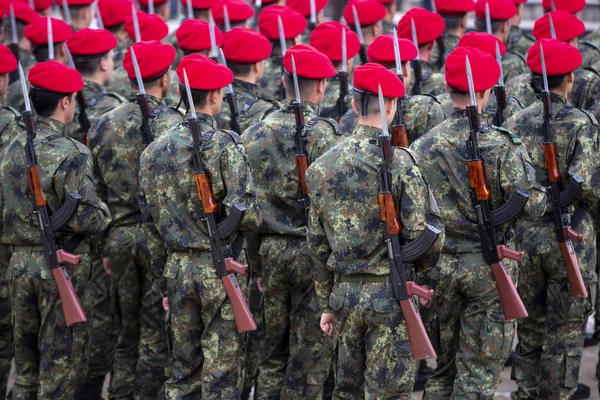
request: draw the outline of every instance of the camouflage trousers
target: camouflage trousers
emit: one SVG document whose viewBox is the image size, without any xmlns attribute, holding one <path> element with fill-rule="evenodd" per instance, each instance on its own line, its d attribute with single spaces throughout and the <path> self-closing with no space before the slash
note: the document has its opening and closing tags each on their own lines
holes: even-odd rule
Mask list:
<svg viewBox="0 0 600 400">
<path fill-rule="evenodd" d="M 584 235 L 583 243 L 575 243 L 575 249 L 588 293 L 588 298 L 571 298 L 565 266 L 556 238 L 552 222 L 542 222 L 535 224 L 521 222 L 517 228 L 517 237 L 526 256 L 520 266 L 519 292 L 530 317 L 518 321 L 518 333 L 517 359 L 513 365 L 512 377 L 516 380 L 518 389 L 510 396 L 514 399 L 542 398 L 547 399 L 568 399 L 576 391 L 583 348 L 586 322 L 589 316 L 593 313 L 596 297 L 596 275 L 595 271 L 596 255 L 595 235 L 593 222 L 589 216 L 575 229 Z"/>
<path fill-rule="evenodd" d="M 110 391 L 110 399 L 157 399 L 165 380 L 165 367 L 167 360 L 167 344 L 165 328 L 165 312 L 162 306 L 162 297 L 152 290 L 152 274 L 149 254 L 141 225 L 130 225 L 114 228 L 106 239 L 105 254 L 110 257 L 113 307 L 119 330 L 119 335 L 115 351 Z"/>
<path fill-rule="evenodd" d="M 484 262 L 482 253 L 442 253 L 440 261 L 434 270 L 430 272 L 431 284 L 435 291 L 429 322 L 429 334 L 437 354 L 437 366 L 425 388 L 424 400 L 453 399 L 463 399 L 492 400 L 496 389 L 500 382 L 500 376 L 504 365 L 510 354 L 515 328 L 515 321 L 505 322 L 503 312 L 491 267 Z M 505 260 L 505 265 L 515 281 L 517 273 L 516 262 Z"/>
<path fill-rule="evenodd" d="M 11 318 L 11 312 L 9 292 L 9 282 L 7 279 L 7 271 L 10 259 L 9 246 L 0 245 L 0 398 L 2 398 L 6 392 L 13 354 Z"/>
<path fill-rule="evenodd" d="M 242 389 L 244 353 L 242 337 L 237 330 L 231 305 L 221 279 L 217 277 L 211 253 L 207 252 L 173 252 L 169 257 L 164 273 L 168 285 L 171 356 L 171 375 L 165 384 L 164 393 L 166 399 L 240 399 Z M 244 277 L 238 276 L 239 287 L 244 288 Z"/>
<path fill-rule="evenodd" d="M 51 271 L 46 265 L 41 247 L 16 247 L 10 261 L 8 276 L 10 284 L 10 295 L 12 307 L 13 336 L 15 353 L 15 373 L 11 399 L 16 400 L 57 399 L 73 399 L 78 388 L 82 386 L 86 378 L 91 329 L 91 308 L 87 291 L 91 277 L 91 260 L 88 249 L 77 266 L 64 265 L 89 321 L 67 327 L 57 287 Z"/>
<path fill-rule="evenodd" d="M 417 363 L 412 359 L 408 336 L 401 309 L 391 290 L 391 282 L 344 282 L 342 275 L 341 282 L 336 283 L 330 299 L 330 304 L 334 311 L 335 322 L 334 355 L 335 390 L 332 399 L 387 399 L 410 400 L 417 372 Z"/>
<path fill-rule="evenodd" d="M 332 342 L 319 328 L 320 317 L 309 260 L 306 254 L 306 239 L 301 237 L 265 236 L 262 240 L 260 252 L 262 258 L 264 291 L 264 320 L 265 328 L 264 349 L 259 366 L 259 373 L 255 395 L 255 399 L 316 399 L 322 397 L 323 387 L 331 367 Z"/>
</svg>

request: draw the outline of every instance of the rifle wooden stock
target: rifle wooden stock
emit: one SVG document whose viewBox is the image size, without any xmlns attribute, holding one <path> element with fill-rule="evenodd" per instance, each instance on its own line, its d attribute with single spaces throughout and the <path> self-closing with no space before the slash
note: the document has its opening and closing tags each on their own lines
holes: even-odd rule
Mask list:
<svg viewBox="0 0 600 400">
<path fill-rule="evenodd" d="M 308 168 L 308 161 L 306 155 L 296 155 L 296 164 L 298 172 L 298 176 L 300 181 L 301 187 L 301 192 L 304 197 L 308 194 L 306 182 L 306 171 Z"/>
<path fill-rule="evenodd" d="M 429 339 L 418 310 L 412 298 L 399 301 L 406 322 L 406 326 L 413 359 L 418 360 L 432 358 L 436 358 L 436 353 Z"/>
<path fill-rule="evenodd" d="M 392 126 L 392 137 L 393 145 L 396 147 L 409 147 L 409 141 L 406 126 L 402 125 L 404 126 Z"/>
<path fill-rule="evenodd" d="M 504 314 L 505 321 L 507 321 L 519 318 L 524 318 L 528 316 L 528 314 L 524 305 L 510 276 L 506 271 L 502 261 L 491 265 L 496 282 L 496 286 L 498 291 Z"/>
<path fill-rule="evenodd" d="M 64 267 L 61 266 L 52 270 L 53 276 L 58 289 L 59 295 L 61 301 L 66 324 L 69 327 L 75 324 L 87 321 L 85 314 L 77 296 L 70 277 L 68 276 Z"/>
<path fill-rule="evenodd" d="M 397 215 L 396 205 L 391 193 L 379 193 L 378 198 L 380 210 L 380 216 L 381 220 L 385 222 L 387 229 L 387 233 L 391 235 L 395 234 L 399 234 L 402 230 L 400 222 Z"/>
<path fill-rule="evenodd" d="M 559 244 L 562 256 L 565 262 L 567 270 L 567 276 L 569 283 L 569 288 L 571 297 L 576 298 L 584 298 L 588 296 L 588 294 L 583 280 L 576 253 L 575 252 L 571 240 L 567 240 Z"/>
<path fill-rule="evenodd" d="M 550 183 L 562 182 L 562 179 L 557 160 L 556 143 L 544 143 L 543 145 L 544 161 L 546 170 L 547 168 L 548 176 Z"/>
<path fill-rule="evenodd" d="M 491 197 L 491 193 L 488 187 L 485 175 L 485 171 L 484 169 L 483 162 L 480 158 L 479 160 L 473 161 L 468 162 L 468 167 L 469 179 L 470 187 L 475 191 L 477 200 L 482 201 L 489 200 Z"/>
<path fill-rule="evenodd" d="M 235 260 L 231 257 L 225 258 L 225 262 L 226 270 L 229 272 L 236 272 L 242 274 L 246 274 L 246 273 L 248 269 L 248 265 L 240 263 Z"/>
<path fill-rule="evenodd" d="M 237 328 L 239 333 L 243 333 L 249 331 L 253 331 L 257 329 L 257 326 L 249 309 L 246 303 L 242 292 L 237 280 L 233 274 L 228 274 L 221 277 L 224 286 L 231 304 Z"/>
<path fill-rule="evenodd" d="M 434 293 L 435 292 L 431 289 L 427 289 L 424 287 L 419 285 L 412 281 L 407 281 L 406 285 L 408 294 L 410 296 L 417 296 L 424 299 L 431 301 L 433 297 Z"/>
<path fill-rule="evenodd" d="M 195 181 L 197 189 L 198 198 L 202 202 L 203 208 L 205 213 L 214 213 L 218 210 L 218 205 L 215 200 L 212 191 L 211 185 L 208 177 L 206 173 L 197 174 L 195 176 Z"/>
</svg>

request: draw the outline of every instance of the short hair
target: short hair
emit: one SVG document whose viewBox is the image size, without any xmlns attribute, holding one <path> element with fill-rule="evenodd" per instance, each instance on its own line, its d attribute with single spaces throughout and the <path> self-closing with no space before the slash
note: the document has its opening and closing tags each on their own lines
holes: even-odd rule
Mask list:
<svg viewBox="0 0 600 400">
<path fill-rule="evenodd" d="M 153 80 L 143 81 L 144 89 L 147 90 L 151 89 L 157 86 L 161 78 L 163 78 L 166 74 L 170 72 L 170 68 L 169 68 L 162 74 Z M 138 88 L 137 80 L 135 77 L 129 79 L 130 85 L 135 88 Z"/>
<path fill-rule="evenodd" d="M 170 2 L 168 1 L 157 5 L 155 3 L 154 11 L 155 9 L 155 13 L 157 13 L 164 7 L 168 5 L 169 5 Z M 145 12 L 145 13 L 149 14 L 149 7 L 147 6 L 140 6 L 141 11 Z"/>
<path fill-rule="evenodd" d="M 108 53 L 104 53 L 96 57 L 73 57 L 75 68 L 79 71 L 81 75 L 86 76 L 93 75 L 99 70 L 100 66 L 100 61 L 107 56 Z"/>
<path fill-rule="evenodd" d="M 380 114 L 378 99 L 378 95 L 368 92 L 364 92 L 354 88 L 352 91 L 352 95 L 357 108 L 359 111 L 359 115 L 363 116 L 367 116 L 376 114 Z M 384 99 L 389 100 L 389 97 Z"/>
<path fill-rule="evenodd" d="M 244 77 L 249 75 L 251 71 L 252 67 L 256 63 L 241 63 L 227 60 L 227 67 L 233 72 L 234 76 L 237 76 Z"/>
<path fill-rule="evenodd" d="M 4 41 L 5 44 L 11 42 L 12 42 L 12 33 L 10 20 L 10 16 L 5 16 L 2 22 Z M 19 20 L 16 20 L 16 28 L 18 40 L 24 37 L 24 29 L 26 24 Z"/>
<path fill-rule="evenodd" d="M 54 92 L 43 89 L 37 88 L 31 88 L 30 93 L 31 102 L 37 114 L 43 117 L 48 117 L 52 115 L 55 111 L 60 101 L 65 97 L 69 97 L 70 100 L 73 93 L 66 94 Z"/>
<path fill-rule="evenodd" d="M 339 61 L 332 61 L 333 65 L 336 70 L 336 71 L 340 69 L 341 69 L 342 65 L 342 61 L 341 60 Z"/>
<path fill-rule="evenodd" d="M 276 40 L 271 40 L 271 44 L 272 50 L 271 54 L 275 54 L 276 50 L 281 51 L 280 41 L 278 39 Z M 294 45 L 293 40 L 294 39 L 287 39 L 286 42 L 286 47 L 289 48 L 293 46 Z"/>
<path fill-rule="evenodd" d="M 548 87 L 549 89 L 553 89 L 561 87 L 564 83 L 566 78 L 569 74 L 568 72 L 567 74 L 555 75 L 547 75 Z M 530 85 L 536 93 L 540 93 L 544 90 L 543 81 L 543 75 L 532 72 L 531 75 Z"/>
<path fill-rule="evenodd" d="M 91 4 L 87 4 L 89 5 L 79 5 L 69 6 L 69 12 L 72 18 L 78 20 L 76 19 L 81 19 L 83 10 L 87 8 L 91 8 Z M 63 8 L 61 7 L 60 6 L 61 12 L 64 18 L 64 15 Z"/>
<path fill-rule="evenodd" d="M 316 86 L 320 79 L 305 79 L 298 76 L 298 85 L 300 96 L 304 97 L 308 95 L 313 92 Z M 295 98 L 295 91 L 293 78 L 291 74 L 284 72 L 283 77 L 284 75 L 286 93 L 286 97 L 291 98 Z"/>
<path fill-rule="evenodd" d="M 105 29 L 109 30 L 111 33 L 115 34 L 124 29 L 124 22 L 122 23 L 117 24 L 110 26 L 105 26 Z"/>
<path fill-rule="evenodd" d="M 463 14 L 458 16 L 450 15 L 442 15 L 442 17 L 444 21 L 445 27 L 445 31 L 447 32 L 451 32 L 456 31 L 459 27 L 460 23 L 462 19 L 465 14 Z"/>
<path fill-rule="evenodd" d="M 45 44 L 38 46 L 34 47 L 32 52 L 35 58 L 36 62 L 42 62 L 47 61 L 49 57 L 48 46 Z M 56 55 L 60 50 L 64 42 L 60 42 L 58 43 L 54 43 L 54 54 Z"/>
<path fill-rule="evenodd" d="M 478 18 L 475 18 L 475 25 L 476 31 L 481 32 L 486 32 L 487 30 L 486 21 Z M 491 29 L 492 33 L 495 33 L 499 31 L 504 23 L 509 20 L 493 20 L 492 18 L 491 23 Z"/>
<path fill-rule="evenodd" d="M 200 54 L 204 55 L 208 57 L 210 49 L 207 49 L 199 51 L 188 51 L 181 49 L 183 53 L 184 56 L 187 56 L 193 54 Z"/>
<path fill-rule="evenodd" d="M 470 97 L 470 94 L 467 92 L 465 92 L 453 86 L 449 85 L 448 86 L 448 91 L 452 98 L 453 97 Z"/>
<path fill-rule="evenodd" d="M 206 106 L 209 93 L 215 90 L 204 90 L 190 89 L 191 94 L 193 103 L 195 107 L 202 107 Z M 187 109 L 191 108 L 188 103 L 188 100 L 185 86 L 179 83 L 179 88 L 181 96 L 181 100 Z"/>
</svg>

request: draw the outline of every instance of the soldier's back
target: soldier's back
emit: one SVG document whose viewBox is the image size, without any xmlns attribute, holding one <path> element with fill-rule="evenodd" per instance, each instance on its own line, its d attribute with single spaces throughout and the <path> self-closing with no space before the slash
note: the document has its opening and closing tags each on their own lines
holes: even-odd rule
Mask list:
<svg viewBox="0 0 600 400">
<path fill-rule="evenodd" d="M 412 143 L 431 129 L 444 121 L 445 115 L 440 103 L 433 95 L 416 95 L 406 97 L 403 103 L 405 123 L 409 138 L 409 142 Z"/>
<path fill-rule="evenodd" d="M 262 91 L 262 95 L 264 98 L 273 99 L 282 102 L 286 100 L 282 97 L 280 92 L 282 72 L 281 56 L 277 55 L 273 55 L 265 60 L 264 72 L 260 82 L 260 86 Z"/>
<path fill-rule="evenodd" d="M 518 26 L 513 25 L 510 30 L 507 46 L 507 50 L 517 53 L 526 58 L 529 48 L 535 43 L 535 39 L 532 35 L 524 33 Z"/>
<path fill-rule="evenodd" d="M 591 68 L 579 68 L 574 71 L 575 77 L 572 90 L 569 95 L 569 100 L 573 105 L 574 107 L 587 110 L 589 108 L 600 101 L 600 72 L 597 71 Z"/>
<path fill-rule="evenodd" d="M 320 116 L 326 118 L 333 118 L 340 121 L 341 117 L 343 116 L 339 115 L 340 85 L 339 75 L 334 76 L 336 77 L 327 80 L 327 85 L 323 101 L 320 105 Z M 352 110 L 351 103 L 352 98 L 351 94 L 351 89 L 349 86 L 348 91 L 349 92 L 343 100 L 347 110 Z"/>
<path fill-rule="evenodd" d="M 535 102 L 537 98 L 535 93 L 533 89 L 530 84 L 531 80 L 531 75 L 530 71 L 519 75 L 506 82 L 506 91 L 507 95 L 513 96 L 519 99 L 526 108 Z"/>
<path fill-rule="evenodd" d="M 0 154 L 5 147 L 24 129 L 19 123 L 20 115 L 15 109 L 2 107 L 0 103 Z"/>
<path fill-rule="evenodd" d="M 519 53 L 515 51 L 507 51 L 502 57 L 502 69 L 504 76 L 504 81 L 507 82 L 511 79 L 519 75 L 529 71 L 526 61 L 525 57 Z"/>
</svg>

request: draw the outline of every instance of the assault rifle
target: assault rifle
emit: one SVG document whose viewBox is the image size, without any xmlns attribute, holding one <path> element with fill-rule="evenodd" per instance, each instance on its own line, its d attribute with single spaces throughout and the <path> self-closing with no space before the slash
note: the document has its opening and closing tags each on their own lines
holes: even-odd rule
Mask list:
<svg viewBox="0 0 600 400">
<path fill-rule="evenodd" d="M 435 351 L 428 337 L 417 307 L 411 296 L 419 296 L 430 300 L 433 295 L 433 291 L 420 286 L 413 282 L 407 282 L 405 264 L 418 259 L 430 249 L 438 238 L 440 231 L 428 224 L 418 238 L 405 245 L 401 246 L 401 236 L 402 226 L 398 214 L 394 197 L 392 193 L 392 180 L 389 168 L 393 158 L 393 153 L 387 123 L 382 92 L 380 85 L 378 91 L 380 109 L 382 121 L 382 135 L 378 138 L 382 153 L 382 161 L 378 173 L 379 186 L 378 199 L 383 230 L 383 234 L 387 247 L 388 258 L 393 294 L 399 302 L 405 319 L 412 355 L 415 360 L 437 357 Z"/>
<path fill-rule="evenodd" d="M 34 201 L 44 249 L 44 255 L 47 266 L 52 272 L 59 294 L 67 327 L 87 320 L 70 278 L 62 264 L 67 263 L 76 266 L 81 260 L 81 256 L 71 254 L 57 246 L 56 240 L 58 236 L 57 232 L 64 226 L 75 212 L 81 199 L 79 195 L 72 193 L 68 193 L 64 203 L 54 214 L 50 215 L 50 211 L 42 190 L 42 186 L 39 175 L 34 141 L 36 137 L 35 124 L 29 101 L 26 81 L 21 64 L 18 65 L 19 73 L 26 111 L 22 113 L 27 135 L 25 152 L 28 177 L 31 191 L 34 196 Z"/>
<path fill-rule="evenodd" d="M 287 44 L 285 36 L 284 27 L 282 21 L 281 16 L 278 16 L 278 32 L 280 44 L 281 60 L 281 65 L 282 77 L 285 72 L 283 61 L 285 54 L 287 51 Z M 282 82 L 279 82 L 279 98 L 282 100 L 286 98 L 286 94 L 285 89 Z"/>
<path fill-rule="evenodd" d="M 302 104 L 300 96 L 294 56 L 291 57 L 292 67 L 292 75 L 294 84 L 295 96 L 295 101 L 291 104 L 294 109 L 296 129 L 295 132 L 296 156 L 296 163 L 299 182 L 300 182 L 301 196 L 299 200 L 303 205 L 306 212 L 308 214 L 309 203 L 310 205 L 306 181 L 306 171 L 308 168 L 308 161 L 306 152 L 304 146 L 303 132 L 305 123 L 304 116 L 304 107 Z"/>
<path fill-rule="evenodd" d="M 257 330 L 257 326 L 249 309 L 233 270 L 244 275 L 249 267 L 234 260 L 226 238 L 237 230 L 244 216 L 246 209 L 237 203 L 234 204 L 229 215 L 217 224 L 217 218 L 219 214 L 218 205 L 213 195 L 210 180 L 203 161 L 200 149 L 202 139 L 199 121 L 196 114 L 186 71 L 184 70 L 184 81 L 191 117 L 187 120 L 192 136 L 193 143 L 192 152 L 192 163 L 198 198 L 202 204 L 202 211 L 203 219 L 206 223 L 213 258 L 218 276 L 222 281 L 231 304 L 237 328 L 240 333 Z"/>
<path fill-rule="evenodd" d="M 368 63 L 367 51 L 363 36 L 362 29 L 356 8 L 353 4 L 352 6 L 352 10 L 356 32 L 359 38 L 360 45 L 360 49 L 359 54 L 361 65 Z"/>
<path fill-rule="evenodd" d="M 541 94 L 544 108 L 544 121 L 542 127 L 544 159 L 550 185 L 550 197 L 553 207 L 553 221 L 562 256 L 566 265 L 571 298 L 584 298 L 588 296 L 583 280 L 572 240 L 583 241 L 583 235 L 578 233 L 571 228 L 570 214 L 567 209 L 578 197 L 583 181 L 579 175 L 572 175 L 569 183 L 563 190 L 562 179 L 557 158 L 556 145 L 553 140 L 550 122 L 552 115 L 552 107 L 551 94 L 549 90 L 543 48 L 540 42 L 540 52 L 544 89 Z"/>
<path fill-rule="evenodd" d="M 470 130 L 467 145 L 469 152 L 468 170 L 472 201 L 477 215 L 479 232 L 484 260 L 492 269 L 503 310 L 505 320 L 528 317 L 528 315 L 510 275 L 507 272 L 502 259 L 508 258 L 521 262 L 525 253 L 513 250 L 503 245 L 498 245 L 496 241 L 496 227 L 503 225 L 514 219 L 521 212 L 530 196 L 517 190 L 508 201 L 496 210 L 492 210 L 491 194 L 486 177 L 482 158 L 478 146 L 477 136 L 480 130 L 478 107 L 476 102 L 470 63 L 466 56 L 466 66 L 471 104 L 466 107 Z"/>
<path fill-rule="evenodd" d="M 85 97 L 82 89 L 76 93 L 76 100 L 79 108 L 78 119 L 82 133 L 82 140 L 83 144 L 87 145 L 87 134 L 91 126 L 89 119 L 86 112 L 87 104 Z M 64 43 L 64 48 L 67 56 L 68 64 L 72 68 L 76 69 L 72 56 L 68 47 L 66 43 Z M 62 1 L 66 3 L 66 0 Z"/>
<path fill-rule="evenodd" d="M 136 100 L 142 116 L 142 123 L 140 127 L 140 131 L 142 138 L 142 145 L 144 149 L 153 141 L 153 135 L 149 124 L 150 112 L 150 108 L 148 99 L 146 95 L 144 85 L 135 52 L 132 45 L 130 50 L 138 87 L 138 92 L 136 95 Z"/>
<path fill-rule="evenodd" d="M 397 147 L 409 147 L 409 141 L 404 117 L 403 102 L 404 98 L 397 98 L 397 108 L 395 116 L 392 122 L 392 137 L 393 145 Z M 401 57 L 396 28 L 393 28 L 393 39 L 396 73 L 400 80 L 404 83 L 402 72 Z"/>
</svg>

